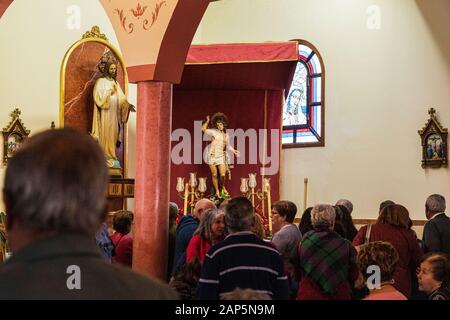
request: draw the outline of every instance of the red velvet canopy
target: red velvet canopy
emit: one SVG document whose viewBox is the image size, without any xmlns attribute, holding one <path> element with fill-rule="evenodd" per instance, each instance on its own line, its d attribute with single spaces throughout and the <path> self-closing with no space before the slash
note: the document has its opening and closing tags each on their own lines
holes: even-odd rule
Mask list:
<svg viewBox="0 0 450 320">
<path fill-rule="evenodd" d="M 280 135 L 281 129 L 281 118 L 284 95 L 289 89 L 298 59 L 297 42 L 270 42 L 264 43 L 201 45 L 194 45 L 190 48 L 184 70 L 181 83 L 174 86 L 172 132 L 179 128 L 191 132 L 190 155 L 173 148 L 183 142 L 180 138 L 172 142 L 171 187 L 171 199 L 183 207 L 183 200 L 177 195 L 176 186 L 177 177 L 185 177 L 186 183 L 190 172 L 196 172 L 198 177 L 207 177 L 208 195 L 211 185 L 211 174 L 208 166 L 201 158 L 202 164 L 194 164 L 194 158 L 200 159 L 199 146 L 195 152 L 194 135 L 201 136 L 198 123 L 194 133 L 194 121 L 201 121 L 217 112 L 224 112 L 228 117 L 230 129 L 257 130 L 257 158 L 249 156 L 249 139 L 245 139 L 245 148 L 241 148 L 241 157 L 237 158 L 231 171 L 232 179 L 226 182 L 227 189 L 232 196 L 240 195 L 240 177 L 248 177 L 248 173 L 257 173 L 257 189 L 261 189 L 262 179 L 262 163 L 272 159 L 272 163 L 267 163 L 265 168 L 276 166 L 272 173 L 266 168 L 266 178 L 270 178 L 272 201 L 279 200 L 280 155 L 281 147 Z M 176 164 L 173 160 L 174 152 L 186 160 L 190 159 L 189 163 Z M 258 129 L 268 129 L 266 144 Z M 203 141 L 202 148 L 206 147 L 210 142 Z M 234 138 L 234 148 L 238 142 Z M 272 128 L 280 131 L 271 132 Z"/>
</svg>

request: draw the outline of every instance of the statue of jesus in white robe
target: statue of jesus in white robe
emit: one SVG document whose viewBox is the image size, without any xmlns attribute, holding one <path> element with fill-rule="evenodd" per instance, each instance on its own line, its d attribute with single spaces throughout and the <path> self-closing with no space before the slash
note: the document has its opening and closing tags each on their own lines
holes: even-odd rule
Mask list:
<svg viewBox="0 0 450 320">
<path fill-rule="evenodd" d="M 117 66 L 113 62 L 107 69 L 108 75 L 97 80 L 93 90 L 94 106 L 92 130 L 91 135 L 98 141 L 102 148 L 106 158 L 107 164 L 109 168 L 120 168 L 120 164 L 116 152 L 116 146 L 122 142 L 120 138 L 120 131 L 128 120 L 129 112 L 135 111 L 134 106 L 128 103 L 127 98 L 116 80 Z"/>
</svg>

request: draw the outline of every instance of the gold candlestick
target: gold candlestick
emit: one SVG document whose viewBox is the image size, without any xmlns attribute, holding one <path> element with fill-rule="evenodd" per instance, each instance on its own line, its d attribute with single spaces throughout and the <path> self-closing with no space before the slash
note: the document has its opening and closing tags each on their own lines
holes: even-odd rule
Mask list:
<svg viewBox="0 0 450 320">
<path fill-rule="evenodd" d="M 188 211 L 188 205 L 190 202 L 190 208 L 189 212 L 192 213 L 194 207 L 197 200 L 202 199 L 207 188 L 206 183 L 207 177 L 200 177 L 197 182 L 196 172 L 190 172 L 189 175 L 189 181 L 186 183 L 184 183 L 184 177 L 177 177 L 177 184 L 176 189 L 179 195 L 184 201 L 184 215 L 187 215 Z"/>
<path fill-rule="evenodd" d="M 261 194 L 261 210 L 263 217 L 265 214 L 265 203 L 264 198 L 265 200 L 265 194 L 266 188 L 264 175 L 262 175 L 261 178 L 262 191 Z M 268 211 L 270 211 L 270 208 L 268 208 Z"/>
<path fill-rule="evenodd" d="M 255 206 L 255 189 L 253 186 L 251 189 L 251 201 L 254 208 Z"/>
<path fill-rule="evenodd" d="M 250 176 L 249 177 L 248 184 L 251 190 L 251 199 L 253 207 L 255 206 L 255 189 L 257 184 L 256 179 L 256 174 L 252 173 L 248 175 Z"/>
<path fill-rule="evenodd" d="M 188 197 L 189 189 L 189 187 L 188 183 L 185 183 L 184 194 L 184 215 L 187 215 Z"/>
<path fill-rule="evenodd" d="M 189 212 L 193 213 L 193 211 L 195 200 L 195 187 L 191 187 L 191 209 L 190 207 L 191 211 Z"/>
<path fill-rule="evenodd" d="M 270 187 L 269 187 L 266 192 L 267 194 L 268 210 L 269 230 L 271 237 L 272 235 L 272 225 L 271 208 L 271 198 Z"/>
</svg>

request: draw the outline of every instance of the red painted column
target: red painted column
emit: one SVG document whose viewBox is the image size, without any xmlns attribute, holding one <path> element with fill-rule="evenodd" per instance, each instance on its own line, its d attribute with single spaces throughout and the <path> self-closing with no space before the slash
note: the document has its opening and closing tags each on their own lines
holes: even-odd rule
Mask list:
<svg viewBox="0 0 450 320">
<path fill-rule="evenodd" d="M 137 116 L 136 139 L 136 166 L 135 189 L 135 215 L 133 257 L 133 270 L 161 279 L 165 279 L 167 266 L 168 236 L 168 216 L 170 165 L 170 144 L 172 104 L 172 83 L 146 81 L 137 83 Z"/>
</svg>

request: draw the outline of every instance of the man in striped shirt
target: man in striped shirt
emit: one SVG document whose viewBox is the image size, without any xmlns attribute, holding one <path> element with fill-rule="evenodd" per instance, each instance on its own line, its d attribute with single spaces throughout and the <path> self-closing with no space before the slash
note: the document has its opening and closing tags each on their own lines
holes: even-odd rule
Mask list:
<svg viewBox="0 0 450 320">
<path fill-rule="evenodd" d="M 206 256 L 202 269 L 197 291 L 197 299 L 204 300 L 208 299 L 218 300 L 221 294 L 230 292 L 237 288 L 245 289 L 249 288 L 257 292 L 268 294 L 273 299 L 288 299 L 288 289 L 287 278 L 284 272 L 282 260 L 277 250 L 268 243 L 260 239 L 250 231 L 253 221 L 254 209 L 250 201 L 244 197 L 237 197 L 230 200 L 226 208 L 226 223 L 229 230 L 229 236 L 223 241 L 211 248 Z"/>
</svg>

